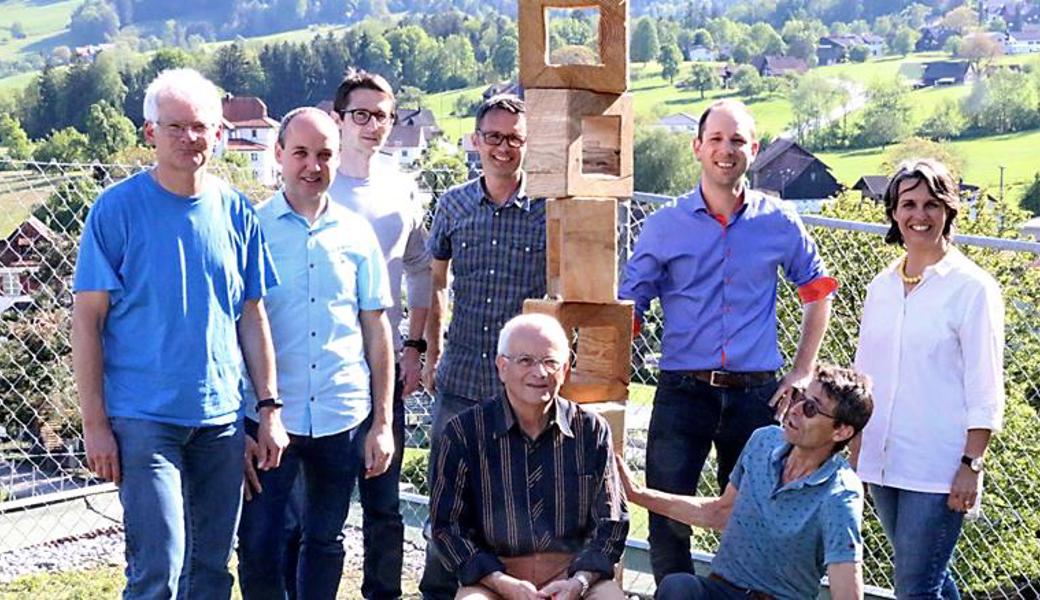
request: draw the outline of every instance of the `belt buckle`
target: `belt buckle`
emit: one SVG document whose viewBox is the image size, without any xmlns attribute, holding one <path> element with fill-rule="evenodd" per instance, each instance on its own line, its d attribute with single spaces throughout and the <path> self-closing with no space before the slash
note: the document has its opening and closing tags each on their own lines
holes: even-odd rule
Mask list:
<svg viewBox="0 0 1040 600">
<path fill-rule="evenodd" d="M 722 388 L 726 386 L 716 381 L 716 376 L 725 376 L 727 372 L 714 370 L 710 372 L 709 381 L 709 385 L 713 387 L 717 387 Z"/>
</svg>

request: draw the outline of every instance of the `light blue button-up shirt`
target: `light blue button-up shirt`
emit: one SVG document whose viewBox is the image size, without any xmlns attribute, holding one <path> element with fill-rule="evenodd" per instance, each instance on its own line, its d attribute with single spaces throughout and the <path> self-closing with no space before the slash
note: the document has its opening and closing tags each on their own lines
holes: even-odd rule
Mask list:
<svg viewBox="0 0 1040 600">
<path fill-rule="evenodd" d="M 282 284 L 265 298 L 275 349 L 279 393 L 285 404 L 281 415 L 285 428 L 292 434 L 318 437 L 336 434 L 358 426 L 371 411 L 370 372 L 365 357 L 359 314 L 362 310 L 383 310 L 393 305 L 385 262 L 377 239 L 369 223 L 362 217 L 329 201 L 324 213 L 312 224 L 292 209 L 280 191 L 256 210 Z M 254 403 L 250 402 L 247 411 L 255 420 Z M 246 397 L 255 399 L 255 392 Z"/>
<path fill-rule="evenodd" d="M 769 425 L 756 431 L 746 445 L 731 475 L 731 482 L 739 493 L 712 565 L 712 570 L 738 586 L 769 593 L 781 599 L 816 598 L 826 565 L 862 561 L 861 527 L 863 504 L 863 488 L 859 479 L 841 455 L 834 454 L 810 475 L 782 485 L 784 463 L 792 447 L 785 441 L 782 428 Z"/>
</svg>

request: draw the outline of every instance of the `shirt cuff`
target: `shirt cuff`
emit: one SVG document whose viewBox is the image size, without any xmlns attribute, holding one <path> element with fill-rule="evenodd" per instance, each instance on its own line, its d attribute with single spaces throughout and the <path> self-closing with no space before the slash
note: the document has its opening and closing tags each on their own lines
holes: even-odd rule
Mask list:
<svg viewBox="0 0 1040 600">
<path fill-rule="evenodd" d="M 828 296 L 838 289 L 840 283 L 834 278 L 826 276 L 822 276 L 812 281 L 799 287 L 797 291 L 800 299 L 803 304 L 813 303 L 822 299 Z"/>
<path fill-rule="evenodd" d="M 572 563 L 568 570 L 568 576 L 572 576 L 579 571 L 587 571 L 597 573 L 605 580 L 612 580 L 614 577 L 614 561 L 602 553 L 593 551 L 586 551 L 579 554 Z"/>
<path fill-rule="evenodd" d="M 456 574 L 461 584 L 465 586 L 473 585 L 477 583 L 486 576 L 497 571 L 505 572 L 505 566 L 497 557 L 486 552 L 479 552 L 473 556 L 461 565 Z"/>
</svg>

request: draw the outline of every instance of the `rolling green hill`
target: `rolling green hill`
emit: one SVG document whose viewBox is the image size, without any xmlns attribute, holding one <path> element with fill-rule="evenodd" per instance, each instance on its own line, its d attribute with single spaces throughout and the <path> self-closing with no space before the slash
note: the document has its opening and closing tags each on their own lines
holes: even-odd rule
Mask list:
<svg viewBox="0 0 1040 600">
<path fill-rule="evenodd" d="M 82 0 L 8 0 L 2 3 L 0 14 L 0 59 L 12 59 L 23 55 L 41 52 L 47 53 L 56 46 L 72 44 L 68 34 L 69 17 Z M 11 25 L 20 22 L 26 35 L 25 39 L 14 39 L 11 33 Z"/>
</svg>

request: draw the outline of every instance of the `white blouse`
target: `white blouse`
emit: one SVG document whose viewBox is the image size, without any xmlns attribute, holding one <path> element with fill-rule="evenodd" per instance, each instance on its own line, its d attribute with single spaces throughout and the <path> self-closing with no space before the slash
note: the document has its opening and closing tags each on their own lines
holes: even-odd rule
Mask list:
<svg viewBox="0 0 1040 600">
<path fill-rule="evenodd" d="M 948 493 L 963 454 L 968 429 L 987 429 L 995 432 L 1001 428 L 1005 399 L 1003 382 L 1004 308 L 1000 288 L 995 279 L 953 247 L 942 260 L 924 270 L 922 281 L 907 295 L 898 273 L 899 259 L 888 266 L 868 286 L 855 361 L 856 369 L 873 379 L 874 412 L 863 432 L 857 471 L 863 481 L 907 490 L 932 493 Z"/>
</svg>

